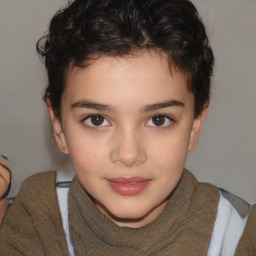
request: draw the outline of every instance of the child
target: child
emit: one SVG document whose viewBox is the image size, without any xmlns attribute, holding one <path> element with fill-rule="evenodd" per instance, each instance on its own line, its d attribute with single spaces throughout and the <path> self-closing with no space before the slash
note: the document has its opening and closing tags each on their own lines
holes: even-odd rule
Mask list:
<svg viewBox="0 0 256 256">
<path fill-rule="evenodd" d="M 210 80 L 214 58 L 202 23 L 193 4 L 186 0 L 76 0 L 66 8 L 57 13 L 51 22 L 48 35 L 38 42 L 38 51 L 45 59 L 49 83 L 45 93 L 45 100 L 51 117 L 55 139 L 60 151 L 71 156 L 75 176 L 70 185 L 66 182 L 59 182 L 60 178 L 53 171 L 34 175 L 26 180 L 4 220 L 0 233 L 0 255 L 179 255 L 255 255 L 256 251 L 256 210 L 241 199 L 211 185 L 199 183 L 184 167 L 186 156 L 196 145 L 202 124 L 206 116 L 209 102 Z"/>
<path fill-rule="evenodd" d="M 6 212 L 8 205 L 6 198 L 10 190 L 11 184 L 11 177 L 10 166 L 8 162 L 8 158 L 3 155 L 0 154 L 0 226 L 2 221 L 2 220 Z"/>
</svg>

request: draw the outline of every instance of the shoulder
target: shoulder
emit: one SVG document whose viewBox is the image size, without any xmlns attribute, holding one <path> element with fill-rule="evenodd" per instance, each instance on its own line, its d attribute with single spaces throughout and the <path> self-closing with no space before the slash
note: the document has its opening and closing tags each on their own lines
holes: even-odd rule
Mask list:
<svg viewBox="0 0 256 256">
<path fill-rule="evenodd" d="M 241 198 L 221 188 L 216 187 L 213 185 L 206 183 L 197 182 L 199 183 L 196 187 L 196 192 L 204 197 L 208 197 L 208 200 L 212 201 L 213 196 L 216 200 L 216 195 L 219 195 L 217 196 L 218 200 L 218 204 L 217 206 L 218 210 L 220 208 L 225 209 L 229 208 L 236 212 L 242 219 L 248 216 L 249 213 L 251 208 L 251 205 L 247 202 Z"/>
<path fill-rule="evenodd" d="M 38 204 L 42 204 L 46 203 L 49 198 L 56 198 L 56 192 L 55 188 L 56 178 L 56 172 L 54 171 L 46 171 L 48 172 L 43 172 L 37 173 L 27 178 L 22 182 L 21 187 L 18 193 L 15 197 L 10 208 L 10 210 L 13 206 L 21 204 L 26 208 L 28 208 L 38 206 Z"/>
<path fill-rule="evenodd" d="M 196 211 L 198 214 L 198 206 L 201 209 L 205 209 L 206 216 L 211 215 L 214 219 L 212 229 L 211 239 L 209 245 L 207 256 L 224 255 L 230 255 L 243 256 L 241 255 L 251 256 L 256 255 L 256 205 L 251 205 L 241 198 L 225 190 L 206 183 L 196 182 L 195 180 L 195 187 L 193 195 L 193 200 L 190 206 L 197 205 Z"/>
<path fill-rule="evenodd" d="M 254 211 L 255 206 L 252 206 L 247 202 L 241 198 L 223 189 L 219 189 L 220 196 L 217 208 L 217 213 L 215 222 L 209 247 L 208 256 L 215 255 L 255 255 L 255 240 L 256 236 L 255 209 Z M 251 251 L 248 254 L 244 248 L 248 247 L 248 252 Z M 238 248 L 243 248 L 242 251 Z"/>
<path fill-rule="evenodd" d="M 208 183 L 198 182 L 194 177 L 189 171 L 185 170 L 186 175 L 192 177 L 194 181 L 194 191 L 193 200 L 196 201 L 200 201 L 200 204 L 206 204 L 210 203 L 210 205 L 215 205 L 214 207 L 218 209 L 218 210 L 222 209 L 231 209 L 238 214 L 241 219 L 247 217 L 250 211 L 251 207 L 251 205 L 247 202 L 241 198 L 221 188 L 219 188 L 213 185 Z"/>
<path fill-rule="evenodd" d="M 55 184 L 56 172 L 52 171 L 47 171 L 49 172 L 44 172 L 35 174 L 27 178 L 23 181 L 19 192 L 15 198 L 13 204 L 9 208 L 3 222 L 3 224 L 7 223 L 13 225 L 17 228 L 24 222 L 28 222 L 39 214 L 41 210 L 50 205 L 56 205 L 56 195 Z M 29 230 L 29 224 L 28 227 Z"/>
<path fill-rule="evenodd" d="M 49 171 L 45 172 L 37 173 L 25 179 L 22 183 L 21 188 L 18 195 L 17 194 L 17 198 L 20 198 L 21 195 L 25 195 L 29 194 L 29 196 L 36 196 L 41 193 L 48 189 L 52 190 L 51 191 L 55 189 L 56 172 L 54 171 Z M 32 194 L 29 193 L 33 192 L 32 193 Z"/>
<path fill-rule="evenodd" d="M 243 255 L 250 256 L 256 255 L 256 204 L 255 204 L 251 206 L 250 211 L 248 215 L 246 224 L 244 230 L 237 247 L 235 255 L 236 256 L 240 255 L 239 256 Z"/>
<path fill-rule="evenodd" d="M 241 198 L 225 190 L 220 188 L 219 190 L 222 197 L 229 202 L 230 206 L 231 204 L 233 208 L 234 208 L 241 218 L 245 218 L 249 213 L 251 206 L 250 204 Z"/>
<path fill-rule="evenodd" d="M 28 178 L 22 183 L 21 188 L 13 203 L 8 210 L 0 230 L 0 247 L 7 253 L 3 255 L 21 255 L 19 254 L 12 254 L 15 247 L 22 255 L 27 255 L 27 251 L 32 253 L 28 255 L 45 255 L 46 251 L 50 251 L 55 249 L 61 251 L 66 251 L 66 245 L 64 231 L 63 233 L 61 218 L 58 205 L 55 186 L 56 173 L 53 171 L 48 171 L 50 172 L 38 173 Z"/>
</svg>

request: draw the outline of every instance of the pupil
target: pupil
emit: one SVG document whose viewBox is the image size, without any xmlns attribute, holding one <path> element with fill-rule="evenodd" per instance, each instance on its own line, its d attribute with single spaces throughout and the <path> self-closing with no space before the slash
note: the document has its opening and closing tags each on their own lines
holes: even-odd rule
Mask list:
<svg viewBox="0 0 256 256">
<path fill-rule="evenodd" d="M 101 125 L 104 121 L 104 117 L 99 115 L 96 115 L 91 117 L 91 121 L 93 125 L 97 126 Z"/>
<path fill-rule="evenodd" d="M 163 125 L 165 122 L 165 117 L 163 116 L 157 115 L 159 116 L 154 116 L 152 119 L 152 120 L 154 124 L 154 125 L 159 126 Z"/>
</svg>

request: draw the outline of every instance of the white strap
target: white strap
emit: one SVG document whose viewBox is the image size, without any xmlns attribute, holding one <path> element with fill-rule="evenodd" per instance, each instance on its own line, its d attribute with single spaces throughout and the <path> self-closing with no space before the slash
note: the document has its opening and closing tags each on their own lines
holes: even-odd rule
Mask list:
<svg viewBox="0 0 256 256">
<path fill-rule="evenodd" d="M 69 252 L 69 256 L 75 256 L 73 245 L 72 246 L 69 230 L 68 209 L 68 195 L 69 187 L 61 187 L 57 186 L 56 189 L 58 202 L 61 215 L 63 228 L 65 233 Z M 57 178 L 56 176 L 57 185 L 62 179 L 59 174 L 61 172 L 57 172 Z"/>
<path fill-rule="evenodd" d="M 215 222 L 211 239 L 208 251 L 207 256 L 233 256 L 235 252 L 237 245 L 242 234 L 247 220 L 248 214 L 245 218 L 241 218 L 237 211 L 227 199 L 220 193 L 220 197 L 218 205 L 216 221 Z"/>
</svg>

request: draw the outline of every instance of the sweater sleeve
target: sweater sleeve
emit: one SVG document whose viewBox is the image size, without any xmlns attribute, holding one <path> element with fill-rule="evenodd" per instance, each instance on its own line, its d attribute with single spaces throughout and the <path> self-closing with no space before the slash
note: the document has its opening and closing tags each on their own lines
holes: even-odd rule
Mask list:
<svg viewBox="0 0 256 256">
<path fill-rule="evenodd" d="M 251 208 L 247 221 L 244 231 L 241 237 L 235 252 L 235 256 L 255 256 L 256 254 L 256 205 L 253 205 Z"/>
<path fill-rule="evenodd" d="M 52 171 L 34 175 L 25 180 L 22 185 L 20 191 L 14 201 L 13 205 L 8 210 L 0 229 L 0 256 L 6 256 L 23 255 L 30 256 L 35 255 L 39 256 L 44 255 L 50 256 L 67 255 L 67 247 L 59 210 L 58 205 L 55 187 L 55 183 L 56 173 Z"/>
</svg>

